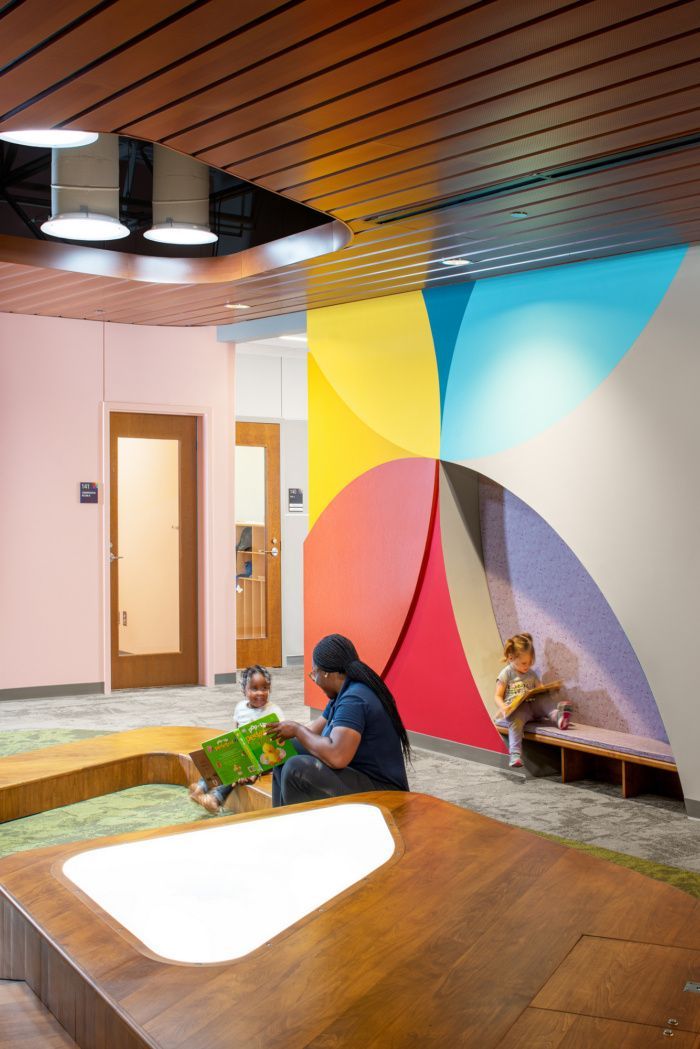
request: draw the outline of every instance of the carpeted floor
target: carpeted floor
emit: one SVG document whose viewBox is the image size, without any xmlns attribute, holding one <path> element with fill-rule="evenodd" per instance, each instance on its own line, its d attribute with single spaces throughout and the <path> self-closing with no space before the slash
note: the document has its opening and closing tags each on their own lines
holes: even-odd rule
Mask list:
<svg viewBox="0 0 700 1049">
<path fill-rule="evenodd" d="M 431 794 L 496 819 L 549 835 L 657 864 L 700 874 L 700 821 L 688 820 L 681 802 L 649 795 L 623 801 L 617 787 L 587 781 L 563 786 L 557 778 L 525 779 L 522 775 L 417 748 L 409 778 L 413 790 Z M 227 727 L 241 690 L 236 684 L 211 688 L 183 688 L 114 693 L 110 696 L 84 696 L 0 701 L 0 754 L 4 739 L 21 739 L 26 750 L 34 730 L 58 730 L 88 735 L 154 724 L 203 724 Z M 303 671 L 295 667 L 273 672 L 273 697 L 289 717 L 305 722 L 310 715 L 302 700 Z M 182 813 L 185 821 L 198 817 L 189 802 Z M 55 737 L 44 736 L 38 747 L 58 741 Z"/>
<path fill-rule="evenodd" d="M 165 784 L 137 787 L 0 825 L 0 856 L 50 845 L 191 822 L 211 818 L 199 807 L 192 805 L 184 788 Z M 700 898 L 700 873 L 690 871 L 549 834 L 543 836 L 673 885 Z M 44 729 L 0 733 L 0 757 L 12 753 L 33 750 L 80 738 L 104 734 L 94 730 L 78 730 Z M 415 758 L 421 764 L 421 754 Z"/>
</svg>

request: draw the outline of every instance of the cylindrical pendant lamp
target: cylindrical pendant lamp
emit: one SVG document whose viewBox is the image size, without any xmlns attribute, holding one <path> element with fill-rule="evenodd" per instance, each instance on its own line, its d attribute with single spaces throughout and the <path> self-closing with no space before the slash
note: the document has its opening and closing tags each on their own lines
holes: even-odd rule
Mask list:
<svg viewBox="0 0 700 1049">
<path fill-rule="evenodd" d="M 41 227 L 42 231 L 52 236 L 76 240 L 99 241 L 119 239 L 129 235 L 130 230 L 119 221 L 119 140 L 117 135 L 101 134 L 94 143 L 70 150 L 52 149 L 51 216 Z"/>
<path fill-rule="evenodd" d="M 209 169 L 205 164 L 156 144 L 154 148 L 153 191 L 153 226 L 143 234 L 147 239 L 168 244 L 193 245 L 217 242 L 218 236 L 209 228 Z"/>
</svg>

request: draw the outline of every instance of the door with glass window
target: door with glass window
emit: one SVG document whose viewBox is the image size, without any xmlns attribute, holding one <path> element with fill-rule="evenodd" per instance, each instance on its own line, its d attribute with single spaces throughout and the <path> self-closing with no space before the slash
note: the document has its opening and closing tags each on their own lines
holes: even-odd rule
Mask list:
<svg viewBox="0 0 700 1049">
<path fill-rule="evenodd" d="M 110 515 L 111 673 L 113 690 L 198 683 L 197 534 L 197 421 L 196 417 L 117 412 L 110 415 Z"/>
<path fill-rule="evenodd" d="M 242 668 L 256 663 L 266 666 L 281 666 L 281 563 L 280 508 L 280 445 L 278 424 L 239 422 L 236 426 L 235 488 L 236 614 L 237 644 L 237 667 Z"/>
</svg>

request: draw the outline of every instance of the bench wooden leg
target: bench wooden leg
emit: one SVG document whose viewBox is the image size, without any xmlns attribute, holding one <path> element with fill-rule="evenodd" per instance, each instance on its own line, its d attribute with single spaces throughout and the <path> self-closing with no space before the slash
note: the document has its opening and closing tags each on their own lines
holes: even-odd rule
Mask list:
<svg viewBox="0 0 700 1049">
<path fill-rule="evenodd" d="M 562 783 L 567 783 L 586 778 L 586 757 L 583 752 L 566 748 L 561 748 L 561 773 Z"/>
<path fill-rule="evenodd" d="M 637 796 L 646 789 L 648 778 L 646 774 L 646 769 L 641 765 L 622 760 L 622 794 L 623 798 L 629 798 Z"/>
</svg>

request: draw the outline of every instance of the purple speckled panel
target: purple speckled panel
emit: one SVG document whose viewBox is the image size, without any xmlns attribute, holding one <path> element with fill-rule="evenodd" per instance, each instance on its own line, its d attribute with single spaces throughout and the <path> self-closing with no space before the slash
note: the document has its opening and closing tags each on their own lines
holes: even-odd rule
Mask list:
<svg viewBox="0 0 700 1049">
<path fill-rule="evenodd" d="M 648 682 L 628 640 L 604 596 L 571 550 L 542 518 L 518 498 L 490 480 L 480 478 L 479 490 L 482 543 L 487 580 L 498 629 L 503 639 L 523 630 L 532 633 L 537 654 L 537 671 L 541 677 L 560 678 L 567 684 L 563 695 L 573 703 L 574 718 L 588 725 L 669 742 Z M 494 667 L 494 680 L 499 668 Z"/>
</svg>

